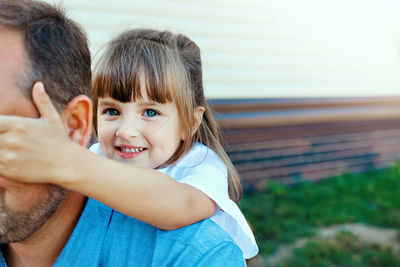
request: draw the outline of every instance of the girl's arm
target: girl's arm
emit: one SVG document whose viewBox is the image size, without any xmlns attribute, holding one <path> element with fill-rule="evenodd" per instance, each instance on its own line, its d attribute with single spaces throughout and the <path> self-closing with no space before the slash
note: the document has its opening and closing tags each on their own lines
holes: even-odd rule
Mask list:
<svg viewBox="0 0 400 267">
<path fill-rule="evenodd" d="M 171 230 L 186 226 L 211 216 L 216 212 L 216 205 L 210 198 L 199 190 L 189 185 L 180 183 L 167 175 L 151 169 L 134 166 L 109 159 L 95 154 L 80 146 L 69 146 L 68 157 L 63 160 L 69 164 L 60 171 L 54 182 L 61 186 L 95 199 L 130 216 L 165 230 Z"/>
<path fill-rule="evenodd" d="M 79 192 L 89 197 L 93 198 L 126 214 L 162 229 L 170 230 L 183 227 L 211 216 L 215 213 L 216 209 L 214 202 L 203 193 L 192 186 L 180 183 L 168 176 L 152 169 L 137 167 L 115 161 L 95 154 L 81 147 L 71 148 L 69 163 L 58 184 L 71 190 Z"/>
<path fill-rule="evenodd" d="M 192 186 L 180 183 L 168 176 L 155 170 L 138 167 L 122 163 L 94 154 L 84 147 L 71 140 L 75 137 L 69 131 L 66 125 L 64 116 L 58 114 L 44 90 L 42 83 L 35 83 L 33 90 L 33 98 L 42 118 L 35 119 L 10 116 L 0 116 L 0 175 L 8 179 L 28 183 L 53 183 L 95 199 L 125 214 L 165 230 L 170 230 L 186 226 L 211 216 L 216 212 L 216 204 L 206 195 Z"/>
</svg>

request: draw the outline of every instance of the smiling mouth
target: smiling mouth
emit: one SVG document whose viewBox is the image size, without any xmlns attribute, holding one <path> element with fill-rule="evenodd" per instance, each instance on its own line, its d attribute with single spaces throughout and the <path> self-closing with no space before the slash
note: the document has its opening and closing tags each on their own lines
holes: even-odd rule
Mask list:
<svg viewBox="0 0 400 267">
<path fill-rule="evenodd" d="M 120 152 L 127 153 L 136 153 L 141 152 L 145 150 L 145 148 L 131 148 L 121 147 L 117 147 L 117 148 Z"/>
<path fill-rule="evenodd" d="M 132 159 L 140 155 L 145 151 L 147 150 L 147 148 L 137 147 L 119 146 L 115 146 L 115 149 L 118 154 L 121 158 L 128 159 Z"/>
<path fill-rule="evenodd" d="M 133 159 L 141 155 L 147 150 L 147 148 L 133 147 L 129 147 L 121 146 L 123 147 L 116 146 L 115 149 L 120 158 L 125 159 Z"/>
</svg>

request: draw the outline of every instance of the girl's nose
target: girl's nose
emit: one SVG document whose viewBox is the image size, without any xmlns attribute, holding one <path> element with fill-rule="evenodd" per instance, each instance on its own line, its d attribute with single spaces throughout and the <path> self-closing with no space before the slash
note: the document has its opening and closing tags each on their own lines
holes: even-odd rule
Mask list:
<svg viewBox="0 0 400 267">
<path fill-rule="evenodd" d="M 125 121 L 121 124 L 116 133 L 116 136 L 121 138 L 124 139 L 128 139 L 137 137 L 139 134 L 138 123 L 131 120 L 127 121 Z"/>
</svg>

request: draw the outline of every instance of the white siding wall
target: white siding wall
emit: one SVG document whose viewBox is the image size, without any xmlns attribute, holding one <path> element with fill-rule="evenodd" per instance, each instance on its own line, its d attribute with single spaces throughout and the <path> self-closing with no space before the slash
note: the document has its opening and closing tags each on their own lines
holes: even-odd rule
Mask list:
<svg viewBox="0 0 400 267">
<path fill-rule="evenodd" d="M 197 42 L 203 53 L 205 87 L 207 96 L 212 98 L 263 97 L 298 97 L 400 95 L 400 22 L 398 14 L 400 4 L 398 0 L 253 0 L 246 1 L 234 0 L 140 0 L 136 1 L 120 0 L 109 1 L 103 0 L 47 0 L 51 2 L 62 2 L 70 16 L 78 21 L 87 30 L 92 51 L 96 53 L 103 44 L 121 31 L 135 27 L 148 27 L 184 33 Z"/>
</svg>

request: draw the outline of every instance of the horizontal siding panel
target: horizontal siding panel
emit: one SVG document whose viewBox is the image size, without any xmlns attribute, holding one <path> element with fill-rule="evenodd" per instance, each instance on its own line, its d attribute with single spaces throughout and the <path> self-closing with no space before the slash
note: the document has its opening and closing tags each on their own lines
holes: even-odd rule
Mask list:
<svg viewBox="0 0 400 267">
<path fill-rule="evenodd" d="M 214 70 L 216 71 L 208 70 L 206 72 L 210 81 L 217 81 L 222 82 L 226 81 L 233 82 L 241 82 L 244 84 L 250 80 L 254 83 L 263 82 L 298 83 L 296 82 L 322 83 L 324 82 L 329 83 L 335 82 L 336 86 L 343 84 L 344 85 L 359 85 L 359 83 L 366 84 L 373 82 L 376 82 L 376 77 L 372 77 L 369 75 L 373 72 L 344 73 L 339 71 L 325 71 L 316 68 L 312 73 L 308 70 L 301 69 L 295 70 L 287 70 L 283 71 L 275 70 L 266 71 L 257 69 L 245 76 L 244 78 L 241 74 L 243 70 L 238 69 L 228 70 Z M 378 73 L 382 70 L 377 71 Z"/>
<path fill-rule="evenodd" d="M 202 3 L 194 4 L 196 3 L 184 2 L 179 3 L 172 1 L 134 1 L 134 2 L 125 0 L 121 1 L 114 1 L 111 3 L 108 1 L 73 1 L 69 0 L 67 6 L 72 10 L 89 10 L 93 12 L 106 13 L 129 14 L 150 14 L 155 17 L 172 18 L 180 17 L 180 19 L 205 21 L 206 20 L 210 22 L 231 22 L 232 24 L 245 25 L 247 24 L 251 26 L 260 21 L 268 21 L 269 19 L 265 12 L 265 8 L 260 10 L 250 9 L 251 10 L 242 9 L 243 4 L 239 7 L 235 8 L 230 5 L 223 6 L 219 6 L 211 4 Z M 251 11 L 251 17 L 247 11 Z"/>
<path fill-rule="evenodd" d="M 233 144 L 242 144 L 244 139 L 248 144 L 253 142 L 268 141 L 276 142 L 280 140 L 285 140 L 295 138 L 306 138 L 318 136 L 340 135 L 352 134 L 356 133 L 359 134 L 363 132 L 374 132 L 378 130 L 398 129 L 397 125 L 399 125 L 398 119 L 393 119 L 391 120 L 369 121 L 352 122 L 334 123 L 311 124 L 303 125 L 289 125 L 269 127 L 254 128 L 228 129 L 223 129 L 223 133 L 224 139 L 229 146 Z"/>
<path fill-rule="evenodd" d="M 210 95 L 214 98 L 223 98 L 227 96 L 231 98 L 242 99 L 245 91 L 247 98 L 261 98 L 267 94 L 271 97 L 279 98 L 284 97 L 288 98 L 297 97 L 308 97 L 312 96 L 325 97 L 337 97 L 338 95 L 337 91 L 338 86 L 334 84 L 329 85 L 322 83 L 313 83 L 309 82 L 308 84 L 267 84 L 263 83 L 255 84 L 230 84 L 227 87 L 225 83 L 206 84 L 205 89 L 206 93 L 211 99 Z M 365 84 L 343 85 L 340 90 L 347 90 L 347 97 L 353 97 L 361 96 L 379 97 L 383 95 L 390 96 L 398 96 L 396 92 L 400 92 L 400 89 L 391 83 L 380 86 L 381 90 L 378 92 L 376 85 Z M 360 94 L 361 90 L 364 94 Z M 319 92 L 316 96 L 315 92 Z M 338 94 L 341 96 L 344 94 Z M 207 77 L 205 73 L 205 78 Z"/>
<path fill-rule="evenodd" d="M 370 1 L 353 0 L 331 1 L 304 0 L 294 1 L 285 0 L 279 1 L 270 0 L 262 1 L 173 1 L 169 0 L 131 1 L 126 0 L 108 1 L 48 0 L 63 3 L 71 15 L 88 30 L 92 52 L 96 53 L 104 44 L 121 31 L 132 28 L 145 27 L 170 30 L 186 34 L 196 41 L 203 50 L 204 74 L 206 94 L 209 98 L 244 97 L 353 96 L 370 95 L 400 95 L 400 60 L 395 41 L 385 28 L 388 22 L 396 23 L 396 19 L 383 19 L 385 10 L 392 14 L 388 7 L 374 0 Z M 392 1 L 392 7 L 400 7 Z M 381 6 L 379 12 L 374 6 Z"/>
<path fill-rule="evenodd" d="M 355 121 L 383 119 L 396 119 L 400 118 L 400 106 L 391 106 L 387 107 L 359 107 L 328 109 L 321 109 L 316 112 L 313 110 L 300 110 L 280 111 L 260 112 L 228 114 L 222 114 L 217 116 L 218 122 L 222 128 L 246 128 L 271 126 L 288 125 L 295 125 L 321 123 Z"/>
<path fill-rule="evenodd" d="M 343 98 L 295 99 L 289 99 L 217 100 L 211 101 L 213 107 L 219 114 L 216 118 L 225 118 L 217 120 L 222 130 L 226 151 L 242 177 L 246 188 L 260 188 L 265 185 L 265 181 L 271 179 L 281 183 L 290 184 L 305 180 L 316 180 L 346 172 L 360 172 L 387 166 L 400 157 L 400 98 Z M 249 125 L 249 121 L 257 117 L 257 114 L 264 114 L 264 120 L 260 124 Z M 333 119 L 329 116 L 329 112 L 340 114 Z M 235 118 L 243 116 L 244 120 L 235 122 Z"/>
<path fill-rule="evenodd" d="M 315 109 L 351 107 L 363 107 L 373 106 L 377 107 L 382 106 L 400 106 L 400 97 L 380 97 L 368 98 L 365 97 L 361 98 L 300 98 L 270 99 L 246 99 L 246 101 L 234 99 L 217 99 L 211 100 L 211 105 L 216 113 L 233 113 L 242 112 L 261 111 L 284 110 L 286 111 L 296 109 Z"/>
<path fill-rule="evenodd" d="M 344 148 L 339 146 L 336 150 L 330 151 L 323 151 L 319 152 L 310 150 L 289 150 L 277 151 L 273 154 L 269 153 L 263 155 L 259 153 L 258 158 L 240 157 L 236 157 L 239 160 L 235 160 L 235 156 L 231 158 L 234 162 L 239 172 L 242 172 L 254 170 L 261 170 L 279 167 L 290 166 L 296 166 L 313 165 L 316 163 L 336 161 L 345 161 L 349 159 L 368 157 L 376 157 L 378 154 L 382 157 L 386 155 L 396 156 L 400 152 L 399 140 L 386 142 L 383 142 L 378 144 L 374 144 L 374 141 L 366 146 L 360 147 L 349 142 Z"/>
<path fill-rule="evenodd" d="M 249 164 L 246 165 L 247 162 L 253 163 L 254 162 L 262 161 L 267 158 L 271 162 L 275 159 L 280 160 L 283 154 L 287 161 L 302 163 L 298 159 L 304 155 L 320 155 L 329 157 L 331 154 L 347 151 L 358 151 L 364 154 L 367 150 L 372 151 L 374 146 L 379 146 L 389 147 L 395 151 L 399 150 L 399 142 L 398 138 L 399 134 L 392 139 L 387 139 L 378 143 L 376 139 L 365 140 L 359 141 L 341 140 L 337 143 L 333 143 L 326 145 L 316 144 L 311 142 L 307 142 L 307 145 L 300 147 L 292 147 L 280 149 L 274 149 L 262 151 L 258 150 L 249 152 L 245 151 L 237 153 L 233 153 L 230 149 L 230 158 L 237 163 L 238 168 L 249 166 Z M 295 156 L 301 156 L 299 157 L 293 157 Z"/>
<path fill-rule="evenodd" d="M 212 52 L 207 53 L 206 60 L 214 62 L 207 69 L 208 72 L 216 72 L 221 71 L 220 67 L 224 67 L 225 72 L 227 68 L 237 69 L 237 71 L 248 71 L 253 70 L 254 75 L 268 75 L 273 75 L 277 73 L 282 74 L 289 77 L 294 75 L 299 76 L 303 75 L 308 76 L 315 75 L 319 76 L 323 74 L 333 79 L 337 76 L 348 76 L 348 78 L 361 79 L 356 75 L 363 75 L 360 77 L 365 77 L 367 73 L 363 73 L 375 71 L 382 74 L 386 69 L 383 69 L 378 66 L 365 65 L 361 66 L 352 59 L 346 58 L 337 58 L 336 66 L 328 65 L 324 62 L 320 60 L 313 60 L 304 55 L 289 55 L 285 56 L 273 55 L 273 53 L 269 56 L 265 58 L 260 58 L 257 54 L 257 48 L 254 48 L 253 54 L 248 53 L 244 54 L 237 53 L 231 54 L 227 51 L 213 51 L 219 49 L 224 50 L 220 43 L 212 41 L 208 44 L 207 40 L 203 40 L 202 47 Z M 342 69 L 346 67 L 348 73 L 343 73 Z M 237 46 L 230 49 L 238 50 Z M 315 55 L 319 52 L 316 48 Z M 340 52 L 335 55 L 340 56 Z M 332 57 L 336 56 L 333 54 Z"/>
<path fill-rule="evenodd" d="M 306 0 L 292 1 L 288 0 L 276 1 L 272 0 L 260 1 L 173 1 L 169 0 L 131 1 L 126 0 L 108 1 L 102 0 L 98 1 L 90 0 L 84 1 L 72 0 L 66 1 L 57 0 L 53 2 L 63 2 L 70 14 L 88 30 L 92 50 L 95 54 L 101 46 L 122 30 L 138 27 L 147 27 L 170 30 L 185 33 L 197 42 L 203 51 L 204 71 L 206 94 L 209 98 L 228 97 L 272 97 L 392 95 L 400 95 L 400 59 L 394 37 L 389 35 L 392 31 L 386 31 L 388 23 L 400 23 L 388 6 L 395 8 L 400 6 L 393 1 L 382 3 L 376 0 L 367 1 L 355 0 L 328 1 Z M 390 19 L 384 14 L 392 14 Z"/>
</svg>

